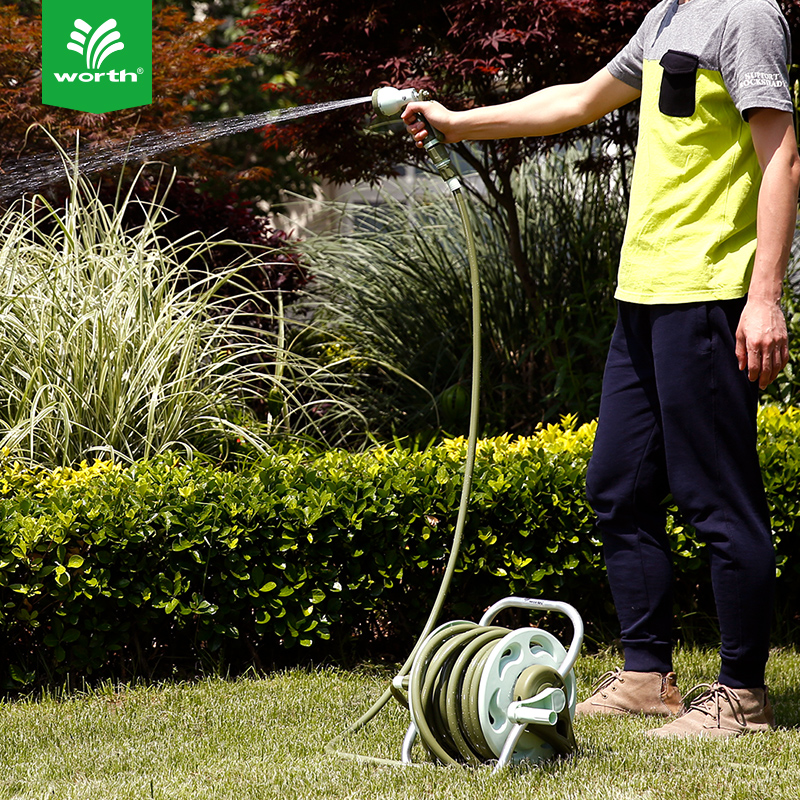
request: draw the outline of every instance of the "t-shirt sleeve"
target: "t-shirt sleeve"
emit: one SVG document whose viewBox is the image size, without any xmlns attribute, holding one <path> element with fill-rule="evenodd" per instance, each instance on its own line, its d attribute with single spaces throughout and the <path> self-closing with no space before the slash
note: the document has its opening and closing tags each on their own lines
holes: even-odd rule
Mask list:
<svg viewBox="0 0 800 800">
<path fill-rule="evenodd" d="M 788 65 L 791 60 L 791 42 L 788 24 L 779 10 L 773 3 L 762 0 L 752 0 L 735 4 L 728 18 L 721 44 L 720 61 L 723 79 L 738 110 L 746 117 L 749 110 L 756 108 L 771 108 L 779 110 L 793 111 L 788 74 Z"/>
<path fill-rule="evenodd" d="M 613 77 L 640 91 L 642 87 L 644 29 L 647 22 L 646 19 L 629 42 L 608 64 L 607 68 Z"/>
</svg>

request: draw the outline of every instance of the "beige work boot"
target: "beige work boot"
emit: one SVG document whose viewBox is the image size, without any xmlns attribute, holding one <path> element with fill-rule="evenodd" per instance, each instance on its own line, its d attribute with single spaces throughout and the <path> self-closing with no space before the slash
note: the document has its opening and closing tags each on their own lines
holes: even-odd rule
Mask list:
<svg viewBox="0 0 800 800">
<path fill-rule="evenodd" d="M 678 714 L 683 710 L 682 699 L 677 686 L 675 673 L 643 672 L 626 671 L 619 669 L 605 674 L 597 684 L 591 696 L 576 706 L 576 716 L 605 714 L 620 715 L 637 714 L 666 717 Z"/>
<path fill-rule="evenodd" d="M 702 684 L 692 690 L 705 689 L 700 695 L 690 703 L 684 714 L 662 727 L 646 732 L 651 737 L 728 737 L 768 730 L 775 727 L 774 714 L 766 688 L 744 689 L 734 689 L 717 682 L 712 685 Z"/>
</svg>

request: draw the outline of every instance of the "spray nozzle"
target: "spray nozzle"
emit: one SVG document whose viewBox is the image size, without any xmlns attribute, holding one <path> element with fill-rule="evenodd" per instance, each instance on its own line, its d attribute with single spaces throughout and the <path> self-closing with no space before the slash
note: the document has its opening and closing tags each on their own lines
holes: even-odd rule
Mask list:
<svg viewBox="0 0 800 800">
<path fill-rule="evenodd" d="M 375 112 L 380 116 L 388 118 L 397 116 L 407 104 L 413 101 L 424 101 L 430 99 L 430 94 L 425 90 L 418 90 L 413 88 L 399 89 L 392 87 L 380 87 L 372 92 L 372 105 Z M 424 142 L 424 146 L 442 178 L 446 181 L 453 191 L 462 187 L 457 174 L 453 167 L 443 141 L 443 136 L 431 126 L 421 113 L 420 117 L 428 130 L 428 135 Z"/>
<path fill-rule="evenodd" d="M 426 91 L 419 91 L 414 88 L 398 89 L 393 87 L 386 86 L 374 90 L 372 94 L 372 106 L 376 113 L 385 117 L 391 117 L 396 115 L 410 102 L 417 100 L 426 100 L 429 96 Z"/>
</svg>

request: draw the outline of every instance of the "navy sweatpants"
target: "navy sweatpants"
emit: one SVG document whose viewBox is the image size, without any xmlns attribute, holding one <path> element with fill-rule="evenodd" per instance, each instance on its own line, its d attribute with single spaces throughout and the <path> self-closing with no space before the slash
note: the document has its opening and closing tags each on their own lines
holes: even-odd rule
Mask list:
<svg viewBox="0 0 800 800">
<path fill-rule="evenodd" d="M 711 577 L 721 632 L 721 683 L 736 688 L 762 687 L 769 646 L 769 624 L 773 610 L 775 563 L 767 505 L 757 456 L 756 437 L 757 388 L 738 367 L 735 352 L 735 333 L 745 300 L 654 306 L 621 303 L 606 367 L 597 434 L 587 476 L 587 493 L 601 532 L 608 577 L 620 624 L 626 670 L 666 672 L 672 670 L 672 556 L 665 532 L 665 499 L 670 491 L 683 519 L 694 527 L 710 552 Z"/>
</svg>

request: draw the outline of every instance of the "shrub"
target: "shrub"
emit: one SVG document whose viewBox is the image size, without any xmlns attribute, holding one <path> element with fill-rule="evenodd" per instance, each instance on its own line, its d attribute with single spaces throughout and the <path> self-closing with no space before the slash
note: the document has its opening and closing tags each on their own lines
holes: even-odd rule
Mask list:
<svg viewBox="0 0 800 800">
<path fill-rule="evenodd" d="M 55 209 L 40 197 L 21 201 L 0 217 L 0 444 L 34 465 L 65 466 L 98 456 L 133 461 L 166 450 L 196 451 L 225 458 L 241 439 L 263 450 L 267 439 L 309 435 L 334 443 L 362 424 L 356 412 L 336 395 L 341 386 L 352 382 L 295 353 L 277 290 L 278 310 L 266 325 L 242 324 L 241 313 L 258 317 L 251 304 L 261 291 L 242 277 L 252 263 L 242 259 L 214 271 L 209 253 L 224 241 L 209 242 L 200 237 L 167 241 L 162 235 L 164 208 L 156 198 L 146 204 L 129 195 L 113 206 L 102 202 L 93 186 L 71 173 L 71 194 L 64 209 Z M 271 400 L 266 426 L 256 425 L 251 408 L 266 396 Z M 128 231 L 124 224 L 129 206 L 138 206 L 142 225 Z M 271 251 L 263 247 L 257 254 L 259 271 Z"/>
<path fill-rule="evenodd" d="M 785 283 L 783 304 L 789 339 L 789 362 L 773 383 L 766 390 L 768 396 L 786 408 L 800 406 L 800 354 L 797 347 L 800 342 L 800 279 L 800 255 L 796 252 L 800 245 L 798 241 L 793 252 L 793 258 L 790 264 L 790 273 L 792 278 Z"/>
<path fill-rule="evenodd" d="M 612 293 L 624 225 L 624 194 L 609 175 L 578 172 L 574 154 L 532 161 L 515 175 L 514 187 L 527 270 L 535 284 L 535 297 L 526 290 L 509 251 L 509 239 L 494 212 L 483 203 L 470 203 L 470 217 L 476 240 L 482 296 L 483 429 L 486 434 L 508 431 L 530 433 L 540 421 L 557 420 L 562 414 L 575 413 L 585 422 L 597 414 L 601 376 L 615 317 Z M 384 366 L 372 371 L 379 392 L 364 396 L 365 414 L 383 419 L 390 432 L 414 433 L 429 426 L 455 434 L 467 431 L 471 347 L 469 274 L 462 223 L 452 198 L 432 189 L 423 197 L 394 199 L 385 191 L 378 207 L 352 205 L 339 209 L 353 223 L 353 229 L 310 237 L 302 245 L 317 277 L 311 294 L 320 304 L 316 322 L 354 351 Z"/>
<path fill-rule="evenodd" d="M 307 285 L 309 276 L 303 268 L 288 236 L 270 226 L 268 218 L 251 201 L 241 198 L 234 188 L 216 197 L 195 181 L 185 177 L 176 177 L 167 194 L 156 176 L 142 173 L 130 192 L 138 202 L 125 204 L 121 225 L 126 230 L 138 230 L 147 224 L 147 215 L 154 202 L 159 208 L 162 220 L 158 234 L 165 240 L 184 245 L 184 255 L 189 255 L 188 243 L 195 245 L 201 275 L 210 267 L 216 272 L 225 272 L 233 265 L 241 265 L 236 273 L 254 290 L 243 306 L 235 285 L 231 292 L 241 320 L 258 329 L 269 323 L 275 324 L 274 313 L 277 309 L 277 295 L 280 290 L 283 306 L 287 306 L 296 299 L 298 291 Z M 106 205 L 114 205 L 116 186 L 105 185 L 101 190 Z M 226 284 L 220 287 L 224 294 L 230 287 Z M 189 260 L 186 264 L 191 272 L 194 266 Z M 206 242 L 214 242 L 213 248 L 204 246 Z"/>
<path fill-rule="evenodd" d="M 0 595 L 3 605 L 2 640 L 11 670 L 3 677 L 6 687 L 86 675 L 161 675 L 209 668 L 239 670 L 250 664 L 266 667 L 307 656 L 363 657 L 367 652 L 403 656 L 420 630 L 438 588 L 455 523 L 466 443 L 458 438 L 422 450 L 380 447 L 364 453 L 291 451 L 270 455 L 238 472 L 225 472 L 202 460 L 183 461 L 167 456 L 125 467 L 97 464 L 74 471 L 32 473 L 6 462 L 0 504 Z M 583 482 L 595 425 L 576 426 L 574 418 L 540 429 L 528 439 L 506 436 L 480 441 L 463 547 L 445 615 L 476 618 L 486 606 L 509 593 L 571 602 L 584 615 L 590 639 L 609 642 L 615 625 L 590 511 L 583 498 Z M 767 408 L 761 414 L 762 457 L 774 515 L 780 573 L 781 641 L 790 641 L 797 623 L 800 453 L 800 412 Z M 677 561 L 679 629 L 692 635 L 696 615 L 711 613 L 695 600 L 705 583 L 702 553 L 691 531 L 674 519 L 670 528 Z"/>
</svg>

